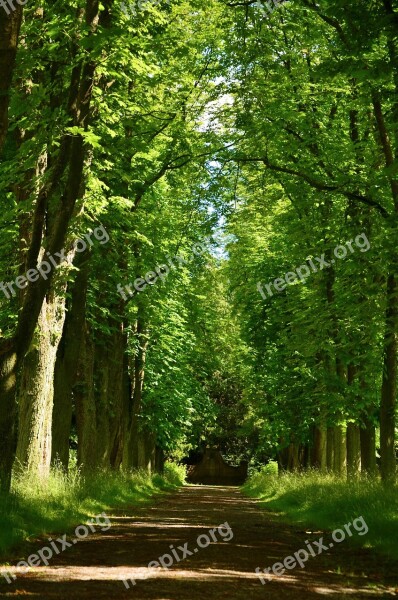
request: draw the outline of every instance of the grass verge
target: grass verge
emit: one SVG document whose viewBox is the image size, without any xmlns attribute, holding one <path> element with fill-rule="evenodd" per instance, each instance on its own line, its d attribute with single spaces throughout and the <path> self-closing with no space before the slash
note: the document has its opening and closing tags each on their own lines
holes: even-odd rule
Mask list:
<svg viewBox="0 0 398 600">
<path fill-rule="evenodd" d="M 77 525 L 82 524 L 104 511 L 110 511 L 114 508 L 138 506 L 150 500 L 153 496 L 173 489 L 183 484 L 185 477 L 184 469 L 175 465 L 167 464 L 164 475 L 150 475 L 146 472 L 135 472 L 128 474 L 109 472 L 99 472 L 90 476 L 83 476 L 76 470 L 72 470 L 67 474 L 58 469 L 52 470 L 50 477 L 44 481 L 25 474 L 14 478 L 13 490 L 10 496 L 0 496 L 0 558 L 5 559 L 6 554 L 22 544 L 35 538 L 54 533 L 67 532 Z"/>
<path fill-rule="evenodd" d="M 398 486 L 387 489 L 377 480 L 362 480 L 346 482 L 334 476 L 312 472 L 276 475 L 275 466 L 271 465 L 251 476 L 243 487 L 243 491 L 250 497 L 259 499 L 261 505 L 284 516 L 290 523 L 332 531 L 341 527 L 359 517 L 363 517 L 369 529 L 368 534 L 361 536 L 356 535 L 349 539 L 359 546 L 374 549 L 393 559 L 398 559 Z"/>
</svg>

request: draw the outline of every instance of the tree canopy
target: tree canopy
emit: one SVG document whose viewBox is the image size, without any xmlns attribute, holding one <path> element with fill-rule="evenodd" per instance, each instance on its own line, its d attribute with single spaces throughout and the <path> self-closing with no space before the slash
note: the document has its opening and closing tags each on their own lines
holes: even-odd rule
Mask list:
<svg viewBox="0 0 398 600">
<path fill-rule="evenodd" d="M 0 8 L 0 191 L 2 199 L 0 261 L 0 476 L 3 489 L 9 489 L 13 470 L 22 465 L 45 476 L 55 462 L 67 469 L 72 455 L 84 470 L 105 469 L 159 468 L 165 456 L 181 458 L 208 445 L 218 446 L 235 464 L 244 459 L 258 465 L 274 457 L 285 470 L 312 467 L 354 477 L 361 471 L 375 476 L 379 467 L 384 482 L 395 480 L 398 310 L 398 226 L 398 87 L 397 8 L 392 1 L 301 0 L 277 3 L 272 10 L 257 1 L 187 0 L 133 2 L 78 0 L 68 3 L 32 0 L 8 14 Z"/>
</svg>

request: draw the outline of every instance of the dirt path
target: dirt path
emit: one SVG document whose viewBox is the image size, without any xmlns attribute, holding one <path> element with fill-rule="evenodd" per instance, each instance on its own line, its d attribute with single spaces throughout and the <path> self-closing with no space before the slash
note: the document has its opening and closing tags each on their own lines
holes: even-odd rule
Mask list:
<svg viewBox="0 0 398 600">
<path fill-rule="evenodd" d="M 55 557 L 49 567 L 35 567 L 24 575 L 19 575 L 17 570 L 11 570 L 19 576 L 13 584 L 1 583 L 0 598 L 28 597 L 34 599 L 88 599 L 215 600 L 224 598 L 240 600 L 247 599 L 313 599 L 328 596 L 335 598 L 389 598 L 397 594 L 398 566 L 373 557 L 371 553 L 354 550 L 349 540 L 308 561 L 304 569 L 297 567 L 280 575 L 273 575 L 263 586 L 254 571 L 256 567 L 268 567 L 305 547 L 305 539 L 318 540 L 323 533 L 318 531 L 310 534 L 282 523 L 281 519 L 264 511 L 234 488 L 188 486 L 161 500 L 155 506 L 121 512 L 113 511 L 110 531 L 96 533 Z M 148 569 L 147 564 L 170 552 L 172 544 L 180 558 L 185 552 L 184 544 L 192 555 L 166 569 L 153 567 Z M 214 531 L 215 540 L 206 548 L 198 548 L 198 536 L 205 534 L 212 538 L 209 530 L 227 522 L 233 532 L 233 538 L 229 541 L 228 527 Z M 137 582 L 127 590 L 122 579 L 133 579 Z M 200 537 L 200 544 L 205 545 L 207 540 Z"/>
</svg>

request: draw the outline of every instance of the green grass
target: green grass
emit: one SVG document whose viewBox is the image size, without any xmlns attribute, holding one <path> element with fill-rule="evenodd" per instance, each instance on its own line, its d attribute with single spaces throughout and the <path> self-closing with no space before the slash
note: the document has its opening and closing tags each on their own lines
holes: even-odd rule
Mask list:
<svg viewBox="0 0 398 600">
<path fill-rule="evenodd" d="M 156 474 L 152 476 L 145 472 L 134 472 L 128 475 L 114 472 L 99 472 L 88 477 L 84 477 L 74 468 L 67 474 L 58 469 L 52 470 L 49 480 L 41 481 L 35 477 L 24 474 L 16 477 L 13 484 L 13 490 L 10 496 L 0 496 L 0 557 L 5 558 L 7 552 L 34 538 L 55 533 L 66 533 L 76 525 L 83 524 L 90 518 L 118 507 L 138 506 L 148 501 L 157 494 L 174 489 L 184 483 L 185 473 L 183 467 L 167 464 L 165 470 L 165 474 L 161 476 Z"/>
<path fill-rule="evenodd" d="M 314 472 L 276 475 L 275 465 L 271 465 L 251 477 L 243 487 L 243 491 L 251 497 L 258 498 L 263 506 L 284 516 L 288 522 L 309 527 L 314 527 L 329 531 L 339 528 L 359 517 L 363 517 L 369 529 L 368 533 L 362 536 L 354 535 L 349 541 L 363 547 L 372 548 L 394 559 L 398 559 L 398 487 L 384 488 L 378 480 L 365 480 L 346 482 L 333 476 Z"/>
</svg>

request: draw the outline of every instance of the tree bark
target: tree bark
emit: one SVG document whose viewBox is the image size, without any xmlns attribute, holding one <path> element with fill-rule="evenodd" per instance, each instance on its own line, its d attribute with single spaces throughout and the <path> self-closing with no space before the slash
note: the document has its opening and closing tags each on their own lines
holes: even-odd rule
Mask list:
<svg viewBox="0 0 398 600">
<path fill-rule="evenodd" d="M 148 333 L 140 315 L 137 321 L 137 331 L 138 345 L 137 354 L 133 362 L 134 366 L 133 376 L 134 380 L 131 408 L 131 416 L 130 425 L 127 434 L 127 441 L 124 456 L 124 468 L 128 470 L 139 467 L 139 447 L 140 443 L 139 438 L 139 418 L 142 402 L 142 395 L 144 382 L 146 358 L 146 354 L 149 340 Z"/>
<path fill-rule="evenodd" d="M 395 441 L 396 408 L 397 386 L 398 317 L 398 289 L 396 276 L 392 274 L 388 276 L 387 289 L 386 328 L 384 340 L 384 363 L 380 415 L 380 449 L 381 459 L 380 470 L 383 481 L 387 483 L 395 482 L 396 470 Z"/>
<path fill-rule="evenodd" d="M 102 335 L 100 339 L 96 340 L 95 353 L 95 361 L 94 376 L 97 380 L 95 385 L 96 391 L 95 395 L 97 420 L 97 455 L 96 466 L 106 470 L 110 468 L 110 455 L 111 451 L 110 432 L 111 407 L 110 404 L 111 400 L 109 391 L 110 385 L 110 370 L 108 348 L 103 342 Z"/>
<path fill-rule="evenodd" d="M 123 433 L 124 421 L 128 416 L 129 385 L 128 380 L 127 337 L 124 324 L 122 321 L 121 323 L 115 323 L 116 330 L 113 335 L 113 350 L 112 354 L 109 358 L 110 370 L 110 394 L 109 399 L 111 406 L 110 433 L 110 468 L 117 469 L 121 466 L 123 451 Z"/>
<path fill-rule="evenodd" d="M 137 455 L 137 467 L 148 472 L 148 473 L 152 473 L 155 469 L 156 449 L 155 438 L 153 434 L 143 429 L 138 432 Z"/>
<path fill-rule="evenodd" d="M 334 468 L 334 452 L 335 448 L 334 441 L 334 427 L 328 427 L 327 430 L 327 469 L 329 473 L 333 472 Z"/>
<path fill-rule="evenodd" d="M 313 445 L 311 455 L 311 467 L 318 469 L 325 472 L 327 465 L 327 431 L 325 423 L 320 424 L 314 427 L 313 432 Z"/>
<path fill-rule="evenodd" d="M 299 470 L 300 463 L 299 462 L 299 446 L 295 443 L 291 442 L 291 443 L 288 448 L 288 468 L 289 472 L 295 472 Z"/>
<path fill-rule="evenodd" d="M 23 9 L 22 5 L 16 4 L 15 10 L 11 10 L 9 15 L 4 8 L 0 8 L 0 156 L 1 156 L 8 129 L 8 113 L 10 97 L 10 93 L 16 58 L 19 34 L 22 21 Z"/>
<path fill-rule="evenodd" d="M 120 441 L 119 436 L 121 429 L 125 403 L 125 354 L 127 350 L 127 340 L 124 330 L 124 324 L 112 320 L 109 325 L 113 332 L 104 336 L 97 340 L 96 353 L 96 370 L 98 380 L 97 415 L 99 465 L 107 469 L 112 468 L 116 456 L 120 455 L 119 445 Z"/>
<path fill-rule="evenodd" d="M 165 470 L 165 458 L 163 449 L 158 446 L 156 446 L 155 455 L 155 471 L 159 474 L 163 475 Z"/>
<path fill-rule="evenodd" d="M 347 426 L 346 435 L 347 459 L 347 477 L 349 480 L 359 477 L 361 468 L 360 436 L 359 426 L 355 423 L 349 422 Z M 358 373 L 358 369 L 354 363 L 349 363 L 347 371 L 347 380 L 348 386 L 353 386 Z M 360 402 L 360 397 L 356 399 Z"/>
<path fill-rule="evenodd" d="M 0 466 L 1 488 L 4 493 L 10 491 L 12 468 L 16 449 L 17 439 L 17 406 L 15 400 L 15 396 L 17 365 L 18 362 L 16 349 L 12 341 L 6 341 L 1 346 L 0 375 L 0 397 L 1 401 L 0 420 Z"/>
<path fill-rule="evenodd" d="M 19 432 L 16 456 L 18 466 L 46 478 L 50 472 L 54 382 L 54 371 L 57 351 L 65 319 L 65 299 L 51 293 L 48 299 L 44 301 L 36 333 L 30 350 L 26 356 L 23 363 L 20 382 L 18 386 L 19 412 Z"/>
<path fill-rule="evenodd" d="M 77 458 L 78 464 L 85 473 L 92 472 L 97 466 L 97 458 L 98 454 L 97 445 L 97 412 L 94 391 L 94 348 L 87 323 L 84 324 L 84 336 L 79 359 L 77 378 L 77 382 L 74 388 L 74 393 L 76 416 L 76 422 L 78 438 L 78 447 Z"/>
<path fill-rule="evenodd" d="M 125 436 L 126 428 L 125 424 L 129 422 L 129 407 L 131 396 L 131 383 L 128 370 L 127 337 L 124 333 L 124 346 L 125 350 L 122 359 L 122 366 L 123 370 L 122 375 L 122 392 L 120 412 L 120 418 L 115 437 L 113 449 L 111 456 L 111 469 L 118 470 L 123 467 L 124 448 L 126 444 L 128 449 L 128 437 Z"/>
<path fill-rule="evenodd" d="M 354 423 L 350 422 L 347 426 L 347 430 L 346 434 L 347 438 L 347 473 L 348 479 L 354 479 L 359 477 L 361 470 L 361 455 L 360 432 L 359 426 Z"/>
<path fill-rule="evenodd" d="M 376 452 L 376 433 L 374 424 L 368 419 L 360 430 L 361 460 L 361 471 L 363 475 L 375 477 L 377 473 Z"/>
<path fill-rule="evenodd" d="M 285 446 L 280 449 L 278 453 L 278 474 L 280 475 L 286 471 L 288 470 L 289 462 L 289 451 L 288 447 Z M 282 439 L 279 440 L 280 446 L 281 446 L 286 442 Z"/>
<path fill-rule="evenodd" d="M 397 383 L 398 331 L 398 289 L 397 280 L 398 266 L 397 261 L 393 260 L 389 267 L 389 274 L 387 278 L 385 331 L 384 338 L 384 365 L 381 395 L 380 422 L 381 463 L 380 468 L 382 479 L 385 483 L 395 482 L 396 468 L 395 445 L 395 434 Z M 395 155 L 398 149 L 393 150 L 385 122 L 379 93 L 373 92 L 372 99 L 375 119 L 379 136 L 379 143 L 384 155 L 386 167 L 391 170 L 395 164 Z M 390 174 L 389 180 L 395 212 L 395 223 L 398 215 L 398 181 L 395 175 Z M 396 243 L 397 227 L 391 226 L 392 241 Z M 396 92 L 398 92 L 398 73 L 394 68 L 394 76 L 396 84 Z M 390 39 L 390 50 L 395 56 L 395 47 Z M 398 104 L 396 99 L 394 107 L 395 113 L 398 114 Z"/>
<path fill-rule="evenodd" d="M 346 477 L 347 459 L 346 440 L 345 429 L 342 425 L 334 426 L 334 461 L 333 470 L 335 474 L 342 477 Z"/>
<path fill-rule="evenodd" d="M 72 286 L 71 298 L 66 315 L 62 338 L 58 350 L 54 378 L 54 406 L 52 444 L 52 457 L 53 463 L 61 464 L 64 469 L 68 470 L 69 458 L 69 442 L 73 410 L 73 404 L 72 400 L 73 390 L 76 380 L 81 348 L 84 342 L 84 332 L 89 266 L 90 253 L 87 251 L 79 255 L 82 258 L 77 260 L 76 265 L 79 271 Z"/>
</svg>

